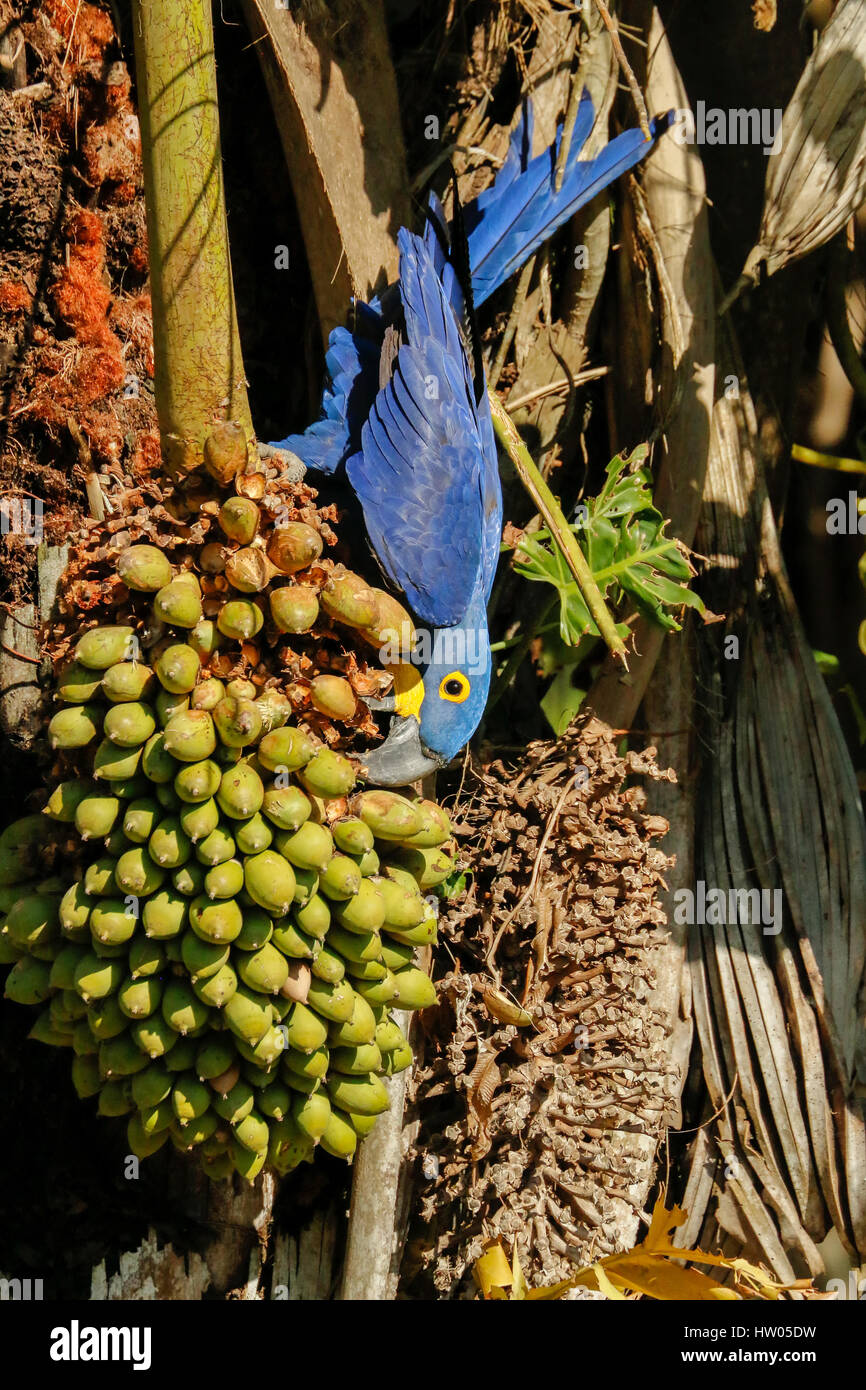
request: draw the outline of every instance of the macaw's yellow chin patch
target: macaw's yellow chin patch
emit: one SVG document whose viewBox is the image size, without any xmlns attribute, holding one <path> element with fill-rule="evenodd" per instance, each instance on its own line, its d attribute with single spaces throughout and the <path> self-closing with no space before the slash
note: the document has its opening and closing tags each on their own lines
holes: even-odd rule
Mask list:
<svg viewBox="0 0 866 1390">
<path fill-rule="evenodd" d="M 424 697 L 424 686 L 422 677 L 417 667 L 410 664 L 402 664 L 392 668 L 394 680 L 395 710 L 398 714 L 405 717 L 413 715 L 420 720 L 419 713 Z"/>
</svg>

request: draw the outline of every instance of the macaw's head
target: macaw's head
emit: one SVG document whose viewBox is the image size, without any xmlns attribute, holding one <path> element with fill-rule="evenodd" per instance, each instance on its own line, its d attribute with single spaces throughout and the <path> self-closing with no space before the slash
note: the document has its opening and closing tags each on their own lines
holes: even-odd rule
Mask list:
<svg viewBox="0 0 866 1390">
<path fill-rule="evenodd" d="M 491 670 L 491 655 L 486 627 L 480 627 L 439 629 L 433 633 L 430 659 L 423 668 L 407 664 L 394 669 L 393 719 L 386 741 L 365 757 L 368 781 L 375 786 L 405 786 L 447 764 L 468 742 L 480 723 L 489 690 Z"/>
</svg>

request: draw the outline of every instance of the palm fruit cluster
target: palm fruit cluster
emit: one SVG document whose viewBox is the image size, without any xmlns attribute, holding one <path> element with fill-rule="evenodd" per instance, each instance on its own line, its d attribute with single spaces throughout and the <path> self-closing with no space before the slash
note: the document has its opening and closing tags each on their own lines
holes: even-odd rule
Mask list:
<svg viewBox="0 0 866 1390">
<path fill-rule="evenodd" d="M 320 572 L 318 588 L 295 578 L 323 548 L 316 530 L 300 521 L 274 531 L 269 546 L 255 545 L 262 515 L 253 499 L 235 495 L 219 508 L 219 523 L 229 543 L 200 548 L 198 569 L 177 567 L 157 545 L 133 544 L 119 551 L 116 569 L 129 600 L 126 621 L 85 630 L 57 680 L 57 707 L 47 731 L 61 771 L 42 811 L 15 821 L 0 837 L 0 962 L 9 965 L 6 997 L 40 1009 L 30 1037 L 73 1050 L 72 1077 L 79 1097 L 97 1097 L 102 1116 L 126 1116 L 129 1149 L 144 1158 L 168 1142 L 195 1154 L 214 1180 L 237 1172 L 252 1181 L 267 1161 L 282 1174 L 312 1157 L 316 1146 L 348 1159 L 389 1101 L 383 1078 L 411 1065 L 411 1048 L 394 1012 L 431 1006 L 436 992 L 414 953 L 436 941 L 435 889 L 453 871 L 448 814 L 434 802 L 375 789 L 359 790 L 357 763 L 316 735 L 315 717 L 350 719 L 357 703 L 351 684 L 338 674 L 319 675 L 305 694 L 306 728 L 288 694 L 258 670 L 222 679 L 251 661 L 249 644 L 267 622 L 282 632 L 308 631 L 322 607 L 373 643 L 405 623 L 405 610 L 341 566 Z"/>
</svg>

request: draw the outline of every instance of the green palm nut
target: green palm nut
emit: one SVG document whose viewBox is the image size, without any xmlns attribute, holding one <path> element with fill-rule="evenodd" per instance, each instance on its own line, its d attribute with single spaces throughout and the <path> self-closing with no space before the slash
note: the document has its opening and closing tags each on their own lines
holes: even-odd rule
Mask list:
<svg viewBox="0 0 866 1390">
<path fill-rule="evenodd" d="M 287 1048 L 282 1057 L 284 1076 L 287 1071 L 303 1078 L 315 1081 L 323 1079 L 328 1071 L 329 1063 L 329 1052 L 326 1047 L 321 1046 L 316 1049 L 307 1053 L 300 1051 L 293 1047 Z"/>
<path fill-rule="evenodd" d="M 107 669 L 102 679 L 102 691 L 108 700 L 114 703 L 139 702 L 152 693 L 154 684 L 154 673 L 148 665 L 137 661 L 118 662 Z"/>
<path fill-rule="evenodd" d="M 233 943 L 235 948 L 246 952 L 259 950 L 271 939 L 274 930 L 271 920 L 265 912 L 260 908 L 253 906 L 243 910 L 243 925 L 240 933 Z"/>
<path fill-rule="evenodd" d="M 124 960 L 116 958 L 101 958 L 92 952 L 87 952 L 77 964 L 74 974 L 74 987 L 82 999 L 87 1003 L 104 999 L 117 991 L 126 974 L 126 964 Z"/>
<path fill-rule="evenodd" d="M 411 874 L 422 891 L 428 890 L 445 881 L 454 870 L 454 859 L 441 847 L 425 848 L 405 846 L 392 850 L 389 855 L 390 864 L 385 867 L 401 867 Z"/>
<path fill-rule="evenodd" d="M 411 945 L 400 943 L 387 937 L 382 940 L 381 951 L 381 958 L 384 965 L 390 970 L 395 972 L 413 963 L 414 949 Z"/>
<path fill-rule="evenodd" d="M 370 1004 L 356 990 L 354 1000 L 352 1015 L 348 1021 L 332 1024 L 328 1031 L 328 1039 L 330 1047 L 343 1046 L 355 1046 L 371 1042 L 375 1040 L 376 1019 Z"/>
<path fill-rule="evenodd" d="M 320 875 L 320 890 L 329 899 L 340 901 L 352 898 L 359 893 L 362 883 L 370 880 L 363 880 L 357 865 L 350 857 L 335 853 Z"/>
<path fill-rule="evenodd" d="M 368 983 L 386 980 L 390 972 L 382 961 L 374 960 L 363 962 L 348 962 L 348 973 L 352 980 Z"/>
<path fill-rule="evenodd" d="M 99 733 L 102 720 L 102 712 L 99 706 L 94 704 L 70 705 L 57 712 L 50 721 L 48 727 L 48 737 L 52 748 L 65 751 L 87 746 Z"/>
<path fill-rule="evenodd" d="M 174 1083 L 171 1094 L 171 1105 L 174 1113 L 182 1126 L 203 1116 L 210 1107 L 213 1092 L 190 1071 L 179 1075 Z"/>
<path fill-rule="evenodd" d="M 323 1047 L 327 1040 L 328 1030 L 320 1017 L 311 1009 L 299 1002 L 295 1002 L 284 1020 L 287 1041 L 290 1047 L 302 1053 L 311 1053 Z"/>
<path fill-rule="evenodd" d="M 96 1113 L 105 1117 L 117 1117 L 128 1113 L 134 1108 L 127 1084 L 123 1080 L 105 1082 L 101 1089 Z"/>
<path fill-rule="evenodd" d="M 315 892 L 304 904 L 297 906 L 293 909 L 293 922 L 306 936 L 320 940 L 324 939 L 331 923 L 331 910 L 325 899 Z"/>
<path fill-rule="evenodd" d="M 89 702 L 99 693 L 103 679 L 99 673 L 74 661 L 66 666 L 58 679 L 57 692 L 62 701 L 68 704 L 80 704 Z"/>
<path fill-rule="evenodd" d="M 220 633 L 228 638 L 241 642 L 252 639 L 262 628 L 264 621 L 264 615 L 259 605 L 249 599 L 234 599 L 224 603 L 217 616 L 217 626 Z"/>
<path fill-rule="evenodd" d="M 136 1045 L 130 1033 L 124 1033 L 100 1042 L 98 1054 L 100 1071 L 104 1080 L 113 1080 L 119 1077 L 130 1077 L 148 1065 L 147 1059 Z"/>
<path fill-rule="evenodd" d="M 187 643 L 199 658 L 200 663 L 205 663 L 216 653 L 221 643 L 221 635 L 215 621 L 208 619 L 203 619 L 188 633 Z M 197 707 L 209 707 L 206 705 L 201 705 Z M 202 682 L 203 686 L 210 682 Z"/>
<path fill-rule="evenodd" d="M 258 1103 L 260 1111 L 265 1117 L 279 1121 L 284 1120 L 289 1113 L 292 1098 L 290 1089 L 282 1082 L 276 1080 L 261 1091 L 258 1097 Z"/>
<path fill-rule="evenodd" d="M 366 933 L 379 931 L 385 923 L 386 906 L 384 896 L 380 889 L 379 881 L 370 877 L 361 880 L 356 894 L 348 900 L 336 902 L 333 909 L 333 914 L 337 922 L 345 931 Z"/>
<path fill-rule="evenodd" d="M 392 972 L 386 970 L 384 978 L 377 980 L 367 980 L 353 979 L 353 984 L 357 992 L 372 1006 L 388 1005 L 396 998 L 397 988 L 395 977 Z"/>
<path fill-rule="evenodd" d="M 190 575 L 173 579 L 158 591 L 153 601 L 153 613 L 158 620 L 170 626 L 188 629 L 194 628 L 202 617 L 201 595 L 198 584 Z"/>
<path fill-rule="evenodd" d="M 73 1048 L 76 1056 L 96 1056 L 98 1048 L 98 1043 L 91 1029 L 92 1006 L 88 1006 L 86 1017 L 76 1023 L 73 1032 Z"/>
<path fill-rule="evenodd" d="M 384 925 L 385 929 L 395 928 L 401 931 L 420 925 L 428 917 L 429 909 L 415 884 L 411 891 L 395 881 L 386 874 L 366 881 L 374 883 L 384 899 L 385 908 Z"/>
<path fill-rule="evenodd" d="M 128 953 L 128 946 L 124 943 L 120 944 L 106 943 L 100 941 L 95 937 L 91 937 L 91 943 L 94 954 L 101 959 L 111 959 L 126 958 Z"/>
<path fill-rule="evenodd" d="M 383 955 L 383 943 L 377 931 L 348 931 L 335 924 L 330 927 L 327 937 L 327 946 L 338 953 L 345 961 L 361 963 L 368 961 L 378 961 Z"/>
<path fill-rule="evenodd" d="M 253 855 L 269 848 L 273 840 L 273 832 L 267 822 L 261 814 L 257 812 L 247 820 L 235 827 L 235 837 L 237 849 L 242 853 Z"/>
<path fill-rule="evenodd" d="M 295 878 L 291 867 L 282 856 L 271 850 L 267 850 L 246 859 L 244 868 L 245 888 L 254 902 L 272 916 L 281 917 L 287 913 L 292 903 L 295 889 Z"/>
<path fill-rule="evenodd" d="M 134 913 L 128 910 L 126 901 L 119 899 L 105 898 L 96 903 L 91 911 L 89 924 L 91 933 L 96 942 L 109 946 L 121 946 L 132 938 L 137 925 L 137 918 Z"/>
<path fill-rule="evenodd" d="M 357 711 L 357 700 L 352 686 L 345 678 L 331 674 L 322 674 L 313 678 L 310 687 L 310 699 L 314 708 L 332 719 L 339 720 L 351 720 Z"/>
<path fill-rule="evenodd" d="M 75 811 L 75 825 L 81 838 L 85 841 L 92 838 L 103 838 L 110 833 L 120 811 L 120 800 L 113 796 L 91 795 L 82 799 Z"/>
<path fill-rule="evenodd" d="M 20 897 L 9 911 L 4 925 L 9 937 L 22 950 L 34 952 L 36 948 L 56 940 L 59 935 L 59 899 L 53 894 L 32 893 Z"/>
<path fill-rule="evenodd" d="M 87 1005 L 86 1021 L 92 1038 L 100 1042 L 116 1037 L 125 1032 L 129 1026 L 129 1019 L 120 1008 L 116 995 L 112 994 L 101 999 L 90 1001 Z"/>
<path fill-rule="evenodd" d="M 409 1068 L 413 1064 L 414 1058 L 411 1046 L 405 1041 L 388 1053 L 383 1060 L 383 1073 L 388 1076 L 394 1075 Z"/>
<path fill-rule="evenodd" d="M 132 628 L 127 626 L 97 627 L 85 633 L 78 641 L 75 651 L 76 662 L 89 669 L 103 671 L 122 661 L 133 659 L 137 653 L 138 643 Z"/>
<path fill-rule="evenodd" d="M 342 1110 L 362 1115 L 373 1116 L 383 1113 L 390 1108 L 390 1101 L 387 1089 L 380 1078 L 372 1074 L 365 1076 L 350 1076 L 337 1073 L 328 1077 L 326 1083 L 328 1095 L 333 1105 Z"/>
<path fill-rule="evenodd" d="M 307 998 L 307 1005 L 329 1021 L 339 1023 L 347 1022 L 352 1016 L 355 995 L 350 983 L 345 979 L 335 984 L 312 977 Z"/>
<path fill-rule="evenodd" d="M 195 709 L 203 709 L 209 712 L 213 710 L 216 706 L 225 696 L 225 687 L 222 681 L 215 677 L 210 677 L 197 685 L 190 695 L 190 706 Z"/>
<path fill-rule="evenodd" d="M 156 800 L 148 797 L 134 800 L 127 806 L 123 822 L 123 829 L 127 838 L 135 843 L 143 844 L 148 840 L 162 817 L 162 809 Z"/>
<path fill-rule="evenodd" d="M 128 963 L 132 979 L 146 978 L 156 974 L 163 969 L 166 963 L 166 955 L 159 943 L 151 940 L 145 935 L 137 934 L 130 944 L 128 955 Z"/>
<path fill-rule="evenodd" d="M 291 716 L 292 710 L 291 702 L 286 695 L 274 687 L 267 687 L 256 697 L 256 705 L 262 720 L 262 730 L 265 735 L 285 725 Z"/>
<path fill-rule="evenodd" d="M 300 634 L 308 632 L 317 621 L 319 614 L 319 602 L 316 592 L 312 587 L 302 584 L 291 584 L 271 591 L 269 601 L 272 620 L 280 633 Z"/>
<path fill-rule="evenodd" d="M 204 890 L 204 883 L 205 871 L 200 863 L 190 861 L 172 874 L 172 883 L 177 893 L 187 897 L 199 896 Z"/>
<path fill-rule="evenodd" d="M 357 779 L 356 769 L 349 759 L 327 748 L 321 748 L 307 764 L 298 771 L 298 776 L 307 791 L 324 798 L 333 798 L 345 796 L 350 792 Z"/>
<path fill-rule="evenodd" d="M 184 897 L 168 888 L 163 888 L 147 898 L 142 910 L 142 922 L 146 936 L 155 940 L 167 940 L 179 936 L 185 925 L 187 918 L 188 904 Z"/>
<path fill-rule="evenodd" d="M 240 496 L 231 496 L 223 503 L 218 513 L 218 523 L 227 537 L 243 546 L 249 545 L 255 537 L 260 521 L 260 511 L 253 500 Z"/>
<path fill-rule="evenodd" d="M 451 838 L 452 831 L 448 812 L 434 801 L 425 799 L 411 803 L 422 822 L 420 830 L 404 838 L 402 844 L 425 849 L 433 849 L 443 844 Z"/>
<path fill-rule="evenodd" d="M 311 801 L 299 787 L 291 784 L 284 787 L 270 787 L 264 794 L 262 805 L 263 814 L 280 829 L 292 832 L 298 829 L 308 821 L 312 812 Z"/>
<path fill-rule="evenodd" d="M 104 839 L 103 843 L 108 854 L 118 859 L 133 843 L 126 837 L 121 824 L 117 823 Z"/>
<path fill-rule="evenodd" d="M 211 1099 L 212 1106 L 218 1116 L 232 1125 L 240 1123 L 253 1109 L 255 1098 L 255 1094 L 252 1087 L 242 1080 L 238 1080 L 225 1095 L 214 1095 Z"/>
<path fill-rule="evenodd" d="M 189 920 L 194 932 L 205 941 L 221 945 L 234 941 L 241 932 L 243 921 L 241 910 L 235 900 L 211 900 L 203 895 L 195 898 L 189 907 Z"/>
<path fill-rule="evenodd" d="M 229 1149 L 232 1166 L 235 1172 L 248 1183 L 252 1184 L 265 1165 L 267 1157 L 267 1149 L 259 1152 L 248 1149 L 233 1139 L 230 1144 Z"/>
<path fill-rule="evenodd" d="M 163 649 L 155 664 L 156 674 L 164 690 L 174 695 L 187 695 L 195 688 L 200 669 L 200 659 L 196 651 L 185 643 L 172 643 Z"/>
<path fill-rule="evenodd" d="M 382 1066 L 382 1055 L 378 1046 L 375 1042 L 353 1047 L 343 1047 L 332 1049 L 331 1056 L 331 1070 L 341 1074 L 354 1075 L 367 1075 L 372 1072 L 378 1072 Z"/>
<path fill-rule="evenodd" d="M 393 975 L 398 987 L 394 1002 L 395 1007 L 406 1010 L 412 1010 L 430 1007 L 436 1004 L 437 996 L 434 984 L 425 972 L 415 967 L 405 967 Z"/>
<path fill-rule="evenodd" d="M 230 748 L 242 748 L 256 742 L 262 731 L 261 715 L 255 701 L 245 698 L 238 698 L 226 695 L 213 709 L 213 721 L 222 743 Z"/>
<path fill-rule="evenodd" d="M 193 931 L 186 931 L 181 940 L 181 954 L 183 963 L 186 967 L 193 983 L 206 979 L 214 975 L 228 963 L 230 952 L 229 945 L 209 942 L 202 939 Z"/>
<path fill-rule="evenodd" d="M 397 1022 L 389 1016 L 382 1021 L 377 1023 L 375 1035 L 375 1042 L 383 1056 L 395 1050 L 408 1046 L 404 1033 Z"/>
<path fill-rule="evenodd" d="M 400 795 L 383 789 L 364 791 L 353 800 L 350 810 L 367 824 L 377 839 L 401 841 L 423 829 L 424 820 L 415 803 Z"/>
<path fill-rule="evenodd" d="M 129 802 L 148 796 L 151 789 L 147 778 L 138 772 L 131 778 L 113 780 L 110 790 L 112 795 L 119 797 L 123 801 Z"/>
<path fill-rule="evenodd" d="M 173 978 L 166 984 L 161 1003 L 162 1017 L 173 1030 L 183 1036 L 194 1033 L 204 1025 L 210 1016 L 210 1008 L 196 996 L 190 984 L 180 978 Z"/>
<path fill-rule="evenodd" d="M 93 774 L 95 779 L 111 782 L 126 780 L 135 776 L 142 758 L 142 748 L 138 746 L 133 748 L 122 747 L 106 737 L 98 746 L 94 755 Z M 115 708 L 127 708 L 122 705 Z"/>
<path fill-rule="evenodd" d="M 334 1112 L 342 1122 L 348 1122 L 358 1138 L 362 1138 L 369 1134 L 375 1126 L 378 1117 L 361 1115 L 350 1112 Z"/>
<path fill-rule="evenodd" d="M 178 818 L 170 817 L 161 821 L 153 832 L 148 843 L 148 853 L 155 863 L 166 869 L 176 869 L 185 864 L 192 854 L 192 845 Z"/>
<path fill-rule="evenodd" d="M 50 970 L 50 982 L 52 989 L 61 990 L 69 990 L 74 989 L 74 974 L 76 966 L 86 953 L 85 947 L 70 943 L 62 946 L 52 963 Z"/>
<path fill-rule="evenodd" d="M 327 1095 L 320 1090 L 310 1095 L 293 1097 L 291 1104 L 291 1116 L 300 1131 L 313 1140 L 318 1140 L 324 1131 L 331 1113 L 331 1107 Z"/>
<path fill-rule="evenodd" d="M 130 1033 L 136 1045 L 145 1057 L 152 1059 L 167 1059 L 162 1063 L 171 1070 L 168 1060 L 168 1054 L 179 1047 L 178 1034 L 160 1014 L 155 1014 L 131 1024 Z M 183 1066 L 188 1065 L 184 1061 Z"/>
<path fill-rule="evenodd" d="M 295 891 L 293 901 L 294 906 L 302 906 L 310 901 L 317 893 L 319 881 L 319 875 L 313 870 L 304 869 L 294 866 L 295 880 Z"/>
<path fill-rule="evenodd" d="M 204 883 L 205 895 L 212 900 L 235 898 L 243 887 L 244 879 L 244 871 L 242 863 L 235 858 L 224 862 L 209 869 L 205 876 Z"/>
<path fill-rule="evenodd" d="M 120 578 L 128 589 L 145 592 L 155 592 L 169 584 L 172 577 L 171 566 L 164 552 L 155 546 L 144 544 L 135 544 L 124 549 L 119 555 L 117 561 L 117 570 Z"/>
<path fill-rule="evenodd" d="M 50 976 L 50 964 L 27 955 L 16 961 L 7 975 L 5 987 L 5 996 L 16 1003 L 24 1005 L 35 1005 L 43 1002 L 51 995 Z"/>
<path fill-rule="evenodd" d="M 331 826 L 334 841 L 338 850 L 349 855 L 359 856 L 374 850 L 374 837 L 373 832 L 367 824 L 358 817 L 348 817 L 335 823 Z"/>
<path fill-rule="evenodd" d="M 307 821 L 294 831 L 280 831 L 275 837 L 275 846 L 279 851 L 293 866 L 303 870 L 322 871 L 333 856 L 334 851 L 333 840 L 330 832 L 325 826 Z"/>
<path fill-rule="evenodd" d="M 255 1089 L 262 1092 L 269 1087 L 276 1081 L 279 1074 L 277 1065 L 272 1064 L 267 1067 L 244 1059 L 241 1068 L 241 1073 L 244 1079 Z"/>
<path fill-rule="evenodd" d="M 351 627 L 362 629 L 372 627 L 378 619 L 378 607 L 375 594 L 362 577 L 349 571 L 333 573 L 322 590 L 320 598 L 323 607 L 330 616 Z"/>
<path fill-rule="evenodd" d="M 214 1080 L 224 1075 L 236 1060 L 236 1052 L 233 1041 L 226 1035 L 218 1035 L 207 1038 L 196 1051 L 195 1071 L 201 1081 Z"/>
<path fill-rule="evenodd" d="M 215 1008 L 220 1009 L 232 998 L 238 986 L 238 979 L 235 970 L 229 965 L 225 965 L 215 974 L 207 979 L 194 982 L 193 988 L 198 998 L 205 1003 Z"/>
<path fill-rule="evenodd" d="M 374 850 L 364 852 L 361 856 L 353 856 L 358 864 L 361 873 L 363 877 L 367 877 L 378 874 L 381 868 L 378 853 Z"/>
<path fill-rule="evenodd" d="M 358 1135 L 349 1120 L 343 1115 L 336 1111 L 332 1111 L 325 1129 L 320 1137 L 319 1142 L 323 1150 L 334 1157 L 350 1160 L 356 1149 L 358 1140 Z"/>
<path fill-rule="evenodd" d="M 153 976 L 134 980 L 130 976 L 120 988 L 117 995 L 118 1003 L 123 1013 L 132 1020 L 149 1017 L 159 1005 L 162 996 L 163 988 L 162 981 Z"/>
<path fill-rule="evenodd" d="M 210 757 L 217 745 L 216 731 L 212 717 L 208 711 L 192 709 L 178 713 L 171 718 L 162 733 L 165 750 L 175 758 L 185 763 L 197 763 Z"/>
<path fill-rule="evenodd" d="M 145 745 L 141 757 L 141 770 L 151 782 L 160 785 L 171 783 L 177 771 L 177 764 L 165 745 L 165 730 L 160 730 L 152 735 Z"/>
<path fill-rule="evenodd" d="M 190 708 L 190 698 L 188 694 L 182 693 L 172 693 L 161 687 L 154 698 L 154 708 L 159 726 L 163 729 L 174 715 L 184 712 Z"/>
<path fill-rule="evenodd" d="M 255 952 L 246 952 L 237 959 L 237 967 L 242 981 L 249 989 L 266 994 L 277 994 L 288 979 L 289 969 L 287 958 L 274 946 L 269 942 Z"/>
<path fill-rule="evenodd" d="M 346 973 L 346 966 L 340 955 L 323 945 L 312 961 L 311 968 L 313 974 L 317 979 L 334 984 L 342 980 Z"/>
<path fill-rule="evenodd" d="M 144 1132 L 150 1136 L 159 1136 L 168 1133 L 170 1126 L 176 1118 L 169 1099 L 152 1105 L 139 1108 L 139 1118 Z"/>
<path fill-rule="evenodd" d="M 267 1122 L 257 1111 L 253 1110 L 242 1119 L 234 1127 L 234 1136 L 237 1142 L 246 1149 L 257 1155 L 266 1155 L 268 1144 L 269 1132 Z"/>
<path fill-rule="evenodd" d="M 262 805 L 264 794 L 264 789 L 261 779 L 252 766 L 245 762 L 240 762 L 224 770 L 216 797 L 220 808 L 226 816 L 233 820 L 245 820 L 258 812 Z"/>
<path fill-rule="evenodd" d="M 43 810 L 43 814 L 53 820 L 64 823 L 73 823 L 78 804 L 93 792 L 92 780 L 86 779 L 71 779 L 60 783 L 53 790 Z"/>
<path fill-rule="evenodd" d="M 182 830 L 194 846 L 205 839 L 217 829 L 220 820 L 218 807 L 213 798 L 203 802 L 183 805 L 178 818 Z"/>
<path fill-rule="evenodd" d="M 153 894 L 162 886 L 165 876 L 164 872 L 154 861 L 142 846 L 135 846 L 121 855 L 116 864 L 114 873 L 115 883 L 122 893 L 141 897 Z"/>
<path fill-rule="evenodd" d="M 149 1134 L 144 1129 L 141 1118 L 138 1114 L 133 1114 L 127 1125 L 127 1141 L 131 1153 L 140 1159 L 150 1157 L 160 1149 L 167 1140 L 168 1136 L 168 1130 L 161 1130 L 157 1133 Z"/>
<path fill-rule="evenodd" d="M 218 764 L 209 758 L 199 762 L 187 763 L 178 771 L 174 781 L 174 789 L 181 801 L 192 804 L 206 801 L 215 796 L 220 784 L 222 772 Z"/>
<path fill-rule="evenodd" d="M 438 940 L 437 921 L 435 914 L 432 909 L 428 908 L 428 913 L 424 921 L 417 926 L 401 930 L 386 923 L 382 930 L 389 937 L 398 942 L 412 947 L 431 946 L 436 945 Z"/>
<path fill-rule="evenodd" d="M 13 965 L 22 955 L 26 954 L 12 939 L 6 931 L 4 927 L 0 927 L 0 965 Z"/>
<path fill-rule="evenodd" d="M 244 986 L 239 986 L 232 997 L 227 1003 L 224 1010 L 225 1021 L 232 1032 L 242 1042 L 254 1047 L 272 1027 L 273 1017 L 270 1007 L 265 997 L 249 990 Z"/>
<path fill-rule="evenodd" d="M 273 943 L 284 955 L 293 960 L 312 960 L 315 956 L 318 943 L 315 939 L 307 935 L 300 930 L 289 920 L 284 920 L 273 928 Z"/>
<path fill-rule="evenodd" d="M 79 1099 L 87 1099 L 97 1095 L 101 1088 L 102 1082 L 99 1073 L 98 1062 L 95 1055 L 78 1055 L 73 1058 L 71 1072 L 73 1085 Z"/>
<path fill-rule="evenodd" d="M 237 1038 L 237 1048 L 240 1055 L 249 1064 L 265 1069 L 272 1069 L 279 1060 L 287 1044 L 282 1025 L 271 1027 L 255 1045 L 248 1044 Z"/>
<path fill-rule="evenodd" d="M 270 731 L 263 736 L 257 749 L 257 754 L 264 768 L 276 773 L 295 771 L 305 766 L 313 757 L 316 751 L 316 745 L 307 733 L 297 728 L 286 726 Z"/>
<path fill-rule="evenodd" d="M 287 1071 L 285 1075 L 285 1079 L 292 1091 L 307 1095 L 313 1094 L 323 1089 L 323 1084 L 322 1080 L 306 1078 L 293 1071 Z"/>
</svg>

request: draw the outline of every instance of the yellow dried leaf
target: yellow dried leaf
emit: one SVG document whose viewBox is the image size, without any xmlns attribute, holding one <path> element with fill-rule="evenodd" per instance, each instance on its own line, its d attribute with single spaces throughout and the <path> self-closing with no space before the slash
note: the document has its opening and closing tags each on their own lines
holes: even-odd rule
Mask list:
<svg viewBox="0 0 866 1390">
<path fill-rule="evenodd" d="M 532 1016 L 523 1008 L 499 990 L 488 988 L 483 991 L 483 1000 L 488 1013 L 498 1021 L 520 1027 L 532 1025 Z"/>
<path fill-rule="evenodd" d="M 504 1247 L 498 1240 L 489 1244 L 480 1258 L 475 1262 L 473 1274 L 485 1299 L 494 1296 L 492 1290 L 511 1288 L 513 1283 L 512 1271 Z"/>
</svg>

